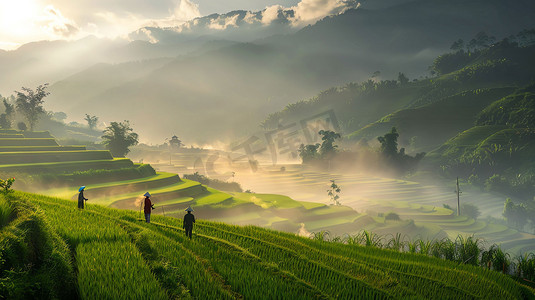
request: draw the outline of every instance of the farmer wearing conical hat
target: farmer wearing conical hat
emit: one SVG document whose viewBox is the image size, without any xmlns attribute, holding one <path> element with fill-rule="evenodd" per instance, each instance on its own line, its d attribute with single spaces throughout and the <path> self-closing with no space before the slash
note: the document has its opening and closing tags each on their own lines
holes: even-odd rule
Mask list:
<svg viewBox="0 0 535 300">
<path fill-rule="evenodd" d="M 189 205 L 188 208 L 184 210 L 188 212 L 187 213 L 184 217 L 183 223 L 183 227 L 185 230 L 186 236 L 188 236 L 191 240 L 192 234 L 193 225 L 195 222 L 195 218 L 193 214 L 191 213 L 193 210 Z"/>
<path fill-rule="evenodd" d="M 88 200 L 89 199 L 85 198 L 83 193 L 85 189 L 85 186 L 81 186 L 79 189 L 78 202 L 78 208 L 80 209 L 84 209 L 84 200 Z"/>
<path fill-rule="evenodd" d="M 145 219 L 147 223 L 150 223 L 150 217 L 152 209 L 154 209 L 154 205 L 152 203 L 150 199 L 151 196 L 149 192 L 147 192 L 143 195 L 145 196 L 144 203 L 144 209 Z"/>
</svg>

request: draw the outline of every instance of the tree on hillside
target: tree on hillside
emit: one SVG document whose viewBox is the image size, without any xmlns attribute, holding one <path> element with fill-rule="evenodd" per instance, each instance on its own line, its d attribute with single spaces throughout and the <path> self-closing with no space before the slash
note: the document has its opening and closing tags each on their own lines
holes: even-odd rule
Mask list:
<svg viewBox="0 0 535 300">
<path fill-rule="evenodd" d="M 505 218 L 508 224 L 521 230 L 523 229 L 527 222 L 528 216 L 527 210 L 525 205 L 523 204 L 516 205 L 510 198 L 507 198 L 504 207 L 503 214 L 502 214 Z"/>
<path fill-rule="evenodd" d="M 318 158 L 318 149 L 320 146 L 320 144 L 311 145 L 307 145 L 301 144 L 299 148 L 298 149 L 299 156 L 301 157 L 303 163 L 305 164 L 310 162 L 317 158 Z"/>
<path fill-rule="evenodd" d="M 341 137 L 341 135 L 340 134 L 333 131 L 326 130 L 321 130 L 318 132 L 322 137 L 323 142 L 320 147 L 320 153 L 322 157 L 326 157 L 335 153 L 336 151 L 337 145 L 334 145 L 335 140 Z"/>
<path fill-rule="evenodd" d="M 379 71 L 375 71 L 371 76 L 370 78 L 372 79 L 376 79 L 380 76 L 381 72 Z"/>
<path fill-rule="evenodd" d="M 26 131 L 27 129 L 27 125 L 23 122 L 18 122 L 17 126 L 18 130 L 22 131 Z"/>
<path fill-rule="evenodd" d="M 32 132 L 39 119 L 41 114 L 45 113 L 43 106 L 43 98 L 50 94 L 46 90 L 48 86 L 48 82 L 46 84 L 38 86 L 35 91 L 29 88 L 22 87 L 22 92 L 16 91 L 17 94 L 16 103 L 17 110 L 21 112 L 26 119 Z"/>
<path fill-rule="evenodd" d="M 107 149 L 111 152 L 114 157 L 124 157 L 130 152 L 129 147 L 138 144 L 138 134 L 133 132 L 133 130 L 130 126 L 129 121 L 125 120 L 124 122 L 111 122 L 109 126 L 104 130 L 104 135 L 102 136 L 103 142 Z"/>
<path fill-rule="evenodd" d="M 9 119 L 12 120 L 14 116 L 15 110 L 15 105 L 11 103 L 7 102 L 7 99 L 3 99 L 3 103 L 5 108 L 5 112 L 4 112 Z"/>
<path fill-rule="evenodd" d="M 462 39 L 460 39 L 456 41 L 451 45 L 450 49 L 454 51 L 460 51 L 464 49 L 464 40 Z"/>
<path fill-rule="evenodd" d="M 461 214 L 469 217 L 474 219 L 474 220 L 478 218 L 481 214 L 478 207 L 474 205 L 466 203 L 465 203 L 461 205 Z"/>
<path fill-rule="evenodd" d="M 58 121 L 63 122 L 67 119 L 67 114 L 64 112 L 54 112 L 50 114 L 50 118 Z"/>
<path fill-rule="evenodd" d="M 470 51 L 471 49 L 476 50 L 484 48 L 488 48 L 490 45 L 494 43 L 496 39 L 494 36 L 490 36 L 486 33 L 483 31 L 477 33 L 475 37 L 471 40 L 470 41 L 467 46 L 468 50 Z"/>
<path fill-rule="evenodd" d="M 400 85 L 404 85 L 408 83 L 409 81 L 409 79 L 404 73 L 400 72 L 398 74 L 398 78 L 397 82 L 398 81 Z"/>
<path fill-rule="evenodd" d="M 399 135 L 396 128 L 394 127 L 393 126 L 390 132 L 385 134 L 384 136 L 378 137 L 378 140 L 381 144 L 381 153 L 386 156 L 392 158 L 398 155 L 398 145 L 397 140 L 399 136 Z"/>
<path fill-rule="evenodd" d="M 524 29 L 523 31 L 519 32 L 516 36 L 518 40 L 520 46 L 525 47 L 527 47 L 535 44 L 535 29 Z"/>
<path fill-rule="evenodd" d="M 0 114 L 0 128 L 7 129 L 11 128 L 11 121 L 10 123 L 5 113 L 2 114 Z"/>
<path fill-rule="evenodd" d="M 392 127 L 391 131 L 383 136 L 377 138 L 381 145 L 380 151 L 383 156 L 388 163 L 389 166 L 393 167 L 398 170 L 404 172 L 413 170 L 417 165 L 421 159 L 425 156 L 425 152 L 417 153 L 414 157 L 409 155 L 405 154 L 405 148 L 398 149 L 398 144 L 397 140 L 399 136 L 396 128 Z"/>
<path fill-rule="evenodd" d="M 91 130 L 95 129 L 96 126 L 99 118 L 96 116 L 90 116 L 89 114 L 85 114 L 85 118 L 84 118 L 87 122 L 89 127 Z"/>
<path fill-rule="evenodd" d="M 12 127 L 12 122 L 15 109 L 13 104 L 9 103 L 4 97 L 3 102 L 5 109 L 4 113 L 0 115 L 0 127 L 6 129 L 8 129 Z"/>
</svg>

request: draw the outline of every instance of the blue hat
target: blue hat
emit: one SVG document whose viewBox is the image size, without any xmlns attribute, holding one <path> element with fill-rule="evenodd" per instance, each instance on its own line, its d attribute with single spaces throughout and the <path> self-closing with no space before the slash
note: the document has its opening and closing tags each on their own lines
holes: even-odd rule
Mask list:
<svg viewBox="0 0 535 300">
<path fill-rule="evenodd" d="M 143 195 L 146 197 L 151 197 L 150 193 L 148 192 L 147 192 Z"/>
<path fill-rule="evenodd" d="M 86 186 L 82 186 L 79 188 L 79 192 L 80 192 L 85 189 Z"/>
<path fill-rule="evenodd" d="M 187 206 L 189 207 L 184 210 L 186 211 L 195 211 L 190 207 L 192 206 Z"/>
</svg>

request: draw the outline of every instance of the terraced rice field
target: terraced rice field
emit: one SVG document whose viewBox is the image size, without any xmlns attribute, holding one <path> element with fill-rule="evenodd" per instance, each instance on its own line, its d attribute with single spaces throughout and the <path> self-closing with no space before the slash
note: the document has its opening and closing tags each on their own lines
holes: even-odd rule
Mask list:
<svg viewBox="0 0 535 300">
<path fill-rule="evenodd" d="M 153 175 L 124 180 L 107 180 L 103 177 L 101 182 L 88 186 L 86 192 L 89 202 L 119 208 L 139 210 L 143 193 L 150 190 L 157 208 L 154 213 L 182 218 L 184 207 L 192 204 L 205 219 L 223 221 L 239 225 L 252 224 L 294 232 L 300 231 L 304 232 L 328 230 L 334 235 L 352 234 L 363 229 L 373 230 L 384 234 L 399 231 L 412 237 L 437 238 L 448 235 L 452 239 L 458 234 L 476 234 L 491 243 L 497 242 L 510 249 L 520 252 L 535 250 L 534 236 L 520 233 L 505 226 L 455 216 L 453 211 L 442 208 L 444 203 L 456 208 L 456 199 L 453 189 L 434 186 L 427 186 L 414 182 L 356 174 L 331 174 L 304 170 L 298 165 L 287 165 L 285 171 L 265 169 L 256 173 L 239 172 L 235 178 L 246 188 L 254 190 L 256 194 L 222 192 L 203 186 L 197 182 L 181 179 L 175 174 L 161 172 Z M 98 169 L 122 169 L 135 167 L 130 159 L 114 159 L 105 151 L 85 151 L 74 146 L 59 147 L 54 139 L 45 133 L 32 133 L 32 138 L 12 132 L 4 132 L 4 136 L 0 136 L 0 163 L 5 156 L 4 164 L 0 164 L 0 173 L 21 172 L 35 173 L 48 172 L 65 173 Z M 479 206 L 484 216 L 500 217 L 504 199 L 493 195 L 467 191 L 462 194 L 462 201 Z M 344 207 L 327 206 L 326 190 L 332 178 L 342 187 L 341 201 Z M 67 186 L 62 188 L 39 191 L 49 195 L 70 199 L 76 198 L 78 186 Z M 383 215 L 391 211 L 396 211 L 404 222 L 385 221 Z M 26 163 L 26 159 L 32 159 L 33 163 Z"/>
<path fill-rule="evenodd" d="M 423 234 L 428 234 L 439 227 L 438 233 L 445 234 L 454 239 L 459 233 L 467 235 L 474 234 L 478 237 L 484 238 L 489 244 L 500 243 L 507 250 L 516 253 L 524 253 L 530 251 L 535 251 L 535 236 L 518 232 L 505 226 L 485 222 L 486 215 L 500 219 L 505 199 L 498 195 L 488 193 L 469 191 L 464 191 L 461 196 L 461 201 L 475 205 L 480 209 L 482 216 L 476 221 L 463 216 L 456 216 L 456 212 L 443 208 L 443 204 L 447 204 L 456 210 L 457 202 L 456 195 L 453 187 L 424 185 L 416 182 L 358 174 L 337 174 L 305 170 L 299 165 L 286 165 L 284 172 L 266 167 L 261 171 L 253 174 L 245 172 L 236 174 L 235 180 L 241 183 L 244 187 L 260 193 L 268 191 L 286 195 L 298 201 L 328 203 L 329 199 L 326 193 L 332 179 L 342 188 L 340 200 L 342 204 L 353 208 L 359 212 L 369 214 L 378 223 L 384 222 L 384 218 L 376 217 L 380 213 L 397 212 L 403 220 L 413 219 L 416 224 L 428 227 L 429 231 Z M 392 229 L 383 228 L 372 225 L 377 230 L 385 233 Z M 331 221 L 332 226 L 323 227 L 329 230 L 338 231 Z M 387 221 L 383 224 L 387 227 L 393 225 Z M 366 230 L 372 227 L 363 225 Z M 428 235 L 427 238 L 434 238 Z"/>
<path fill-rule="evenodd" d="M 349 225 L 359 215 L 350 208 L 334 208 L 321 204 L 298 202 L 286 196 L 269 194 L 227 193 L 204 186 L 197 182 L 178 178 L 178 174 L 160 172 L 147 176 L 133 176 L 131 171 L 126 179 L 114 179 L 98 172 L 102 170 L 133 171 L 137 166 L 130 159 L 124 158 L 114 159 L 108 151 L 87 151 L 83 146 L 59 146 L 53 137 L 46 132 L 32 132 L 0 131 L 0 173 L 5 177 L 9 177 L 13 173 L 23 173 L 53 175 L 60 174 L 71 176 L 75 173 L 96 171 L 94 176 L 99 178 L 91 178 L 93 184 L 79 183 L 87 186 L 85 193 L 90 203 L 138 211 L 142 205 L 143 194 L 148 191 L 153 195 L 152 199 L 157 208 L 153 213 L 182 218 L 185 208 L 190 205 L 195 207 L 196 212 L 204 219 L 223 221 L 235 224 L 253 224 L 296 232 L 303 223 L 311 223 L 310 227 L 319 230 L 325 226 L 338 225 Z M 61 188 L 46 188 L 35 190 L 40 193 L 60 198 L 76 200 L 79 185 L 64 183 Z M 193 155 L 187 155 L 181 159 L 193 159 Z"/>
</svg>

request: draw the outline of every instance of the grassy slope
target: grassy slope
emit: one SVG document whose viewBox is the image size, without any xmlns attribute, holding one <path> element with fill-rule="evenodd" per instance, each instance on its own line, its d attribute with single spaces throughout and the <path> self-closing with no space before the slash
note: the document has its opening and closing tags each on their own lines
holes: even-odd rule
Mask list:
<svg viewBox="0 0 535 300">
<path fill-rule="evenodd" d="M 38 207 L 39 217 L 53 235 L 60 237 L 67 246 L 60 249 L 62 255 L 77 258 L 69 262 L 77 277 L 75 281 L 64 281 L 62 289 L 76 289 L 80 298 L 114 297 L 133 298 L 184 298 L 221 299 L 240 298 L 263 299 L 282 297 L 294 299 L 327 298 L 431 298 L 454 299 L 480 297 L 487 299 L 510 299 L 535 298 L 533 291 L 498 273 L 475 267 L 463 265 L 415 254 L 403 254 L 386 250 L 310 240 L 289 234 L 250 226 L 244 227 L 201 221 L 195 227 L 193 241 L 184 237 L 179 219 L 154 216 L 152 225 L 140 222 L 136 212 L 111 209 L 90 204 L 85 211 L 77 210 L 75 202 L 18 192 L 9 201 L 16 206 Z M 1 238 L 16 220 L 1 229 Z M 6 269 L 2 268 L 2 276 L 6 276 Z M 34 282 L 38 283 L 42 278 L 36 277 Z M 30 245 L 39 241 L 27 241 Z M 11 246 L 4 243 L 2 249 Z"/>
</svg>

